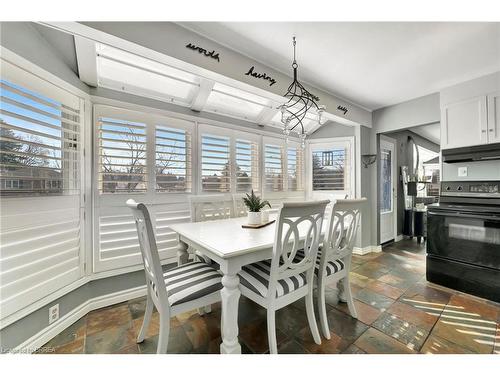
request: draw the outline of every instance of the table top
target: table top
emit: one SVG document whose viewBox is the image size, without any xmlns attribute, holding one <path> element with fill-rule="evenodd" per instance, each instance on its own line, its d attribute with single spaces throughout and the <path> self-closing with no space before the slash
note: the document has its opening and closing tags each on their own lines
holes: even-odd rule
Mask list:
<svg viewBox="0 0 500 375">
<path fill-rule="evenodd" d="M 182 223 L 170 225 L 170 229 L 176 232 L 180 235 L 222 258 L 229 258 L 251 252 L 268 249 L 272 249 L 275 240 L 276 222 L 265 227 L 256 229 L 252 228 L 242 228 L 242 224 L 246 224 L 248 220 L 247 217 L 236 218 L 220 220 L 191 223 Z M 299 233 L 305 235 L 308 226 L 307 222 L 302 225 L 299 224 Z M 270 220 L 275 219 L 277 215 L 270 215 Z"/>
</svg>

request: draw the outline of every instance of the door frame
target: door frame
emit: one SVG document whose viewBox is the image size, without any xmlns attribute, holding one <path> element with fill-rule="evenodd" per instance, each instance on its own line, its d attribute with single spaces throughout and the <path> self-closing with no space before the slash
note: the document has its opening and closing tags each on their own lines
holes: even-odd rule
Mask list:
<svg viewBox="0 0 500 375">
<path fill-rule="evenodd" d="M 398 193 L 397 195 L 399 177 L 397 167 L 398 158 L 397 157 L 397 140 L 395 139 L 381 134 L 380 137 L 378 149 L 378 154 L 380 158 L 381 152 L 381 148 L 383 143 L 389 144 L 393 147 L 392 158 L 392 190 L 393 196 L 392 194 L 393 227 L 393 238 L 386 241 L 382 242 L 381 229 L 382 229 L 381 220 L 381 209 L 378 203 L 378 219 L 380 224 L 378 232 L 379 239 L 381 244 L 387 242 L 392 241 L 396 242 L 398 235 L 397 231 L 398 211 Z M 377 179 L 378 186 L 380 186 L 381 181 L 380 180 L 381 176 L 380 175 L 381 168 L 378 168 Z M 378 195 L 378 201 L 380 203 L 381 191 L 379 188 Z"/>
</svg>

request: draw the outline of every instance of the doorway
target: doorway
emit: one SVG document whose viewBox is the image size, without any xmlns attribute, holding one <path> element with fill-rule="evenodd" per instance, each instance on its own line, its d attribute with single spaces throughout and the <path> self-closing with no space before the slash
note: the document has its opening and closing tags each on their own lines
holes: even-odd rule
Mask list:
<svg viewBox="0 0 500 375">
<path fill-rule="evenodd" d="M 379 150 L 380 159 L 379 180 L 379 197 L 380 219 L 380 243 L 384 244 L 390 241 L 394 241 L 397 235 L 397 168 L 396 140 L 385 136 L 381 136 Z"/>
</svg>

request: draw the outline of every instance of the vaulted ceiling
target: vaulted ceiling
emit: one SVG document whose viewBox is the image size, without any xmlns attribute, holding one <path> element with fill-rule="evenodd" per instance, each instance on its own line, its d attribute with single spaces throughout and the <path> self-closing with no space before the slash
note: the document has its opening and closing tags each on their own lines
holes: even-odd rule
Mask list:
<svg viewBox="0 0 500 375">
<path fill-rule="evenodd" d="M 292 47 L 292 35 L 297 37 L 297 55 L 300 77 L 303 81 L 371 109 L 375 109 L 436 92 L 445 87 L 470 79 L 500 70 L 500 23 L 456 23 L 448 22 L 434 23 L 396 22 L 389 23 L 377 22 L 360 23 L 350 22 L 329 22 L 323 23 L 299 22 L 269 23 L 223 22 L 184 22 L 179 24 L 187 28 L 285 73 L 291 73 Z"/>
</svg>

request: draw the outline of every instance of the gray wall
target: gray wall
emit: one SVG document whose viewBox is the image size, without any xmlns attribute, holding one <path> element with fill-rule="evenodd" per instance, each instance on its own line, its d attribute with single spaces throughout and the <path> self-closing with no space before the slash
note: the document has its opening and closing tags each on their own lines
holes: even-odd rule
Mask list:
<svg viewBox="0 0 500 375">
<path fill-rule="evenodd" d="M 344 125 L 331 121 L 329 121 L 323 125 L 317 130 L 308 138 L 312 139 L 325 138 L 336 137 L 340 137 L 355 136 L 355 126 L 350 126 Z"/>
<path fill-rule="evenodd" d="M 440 122 L 440 99 L 439 92 L 421 97 L 415 99 L 390 106 L 375 110 L 373 113 L 373 127 L 377 133 L 381 133 L 405 129 L 410 127 Z"/>
<path fill-rule="evenodd" d="M 83 91 L 88 92 L 88 86 L 81 81 L 75 71 L 75 64 L 71 61 L 71 57 L 74 52 L 74 42 L 72 36 L 60 33 L 56 35 L 54 31 L 37 28 L 32 22 L 0 22 L 0 44 L 4 47 L 44 69 Z M 58 41 L 61 48 L 65 49 L 67 53 L 63 54 L 51 44 L 39 33 L 41 29 L 45 36 L 54 42 Z"/>
</svg>

